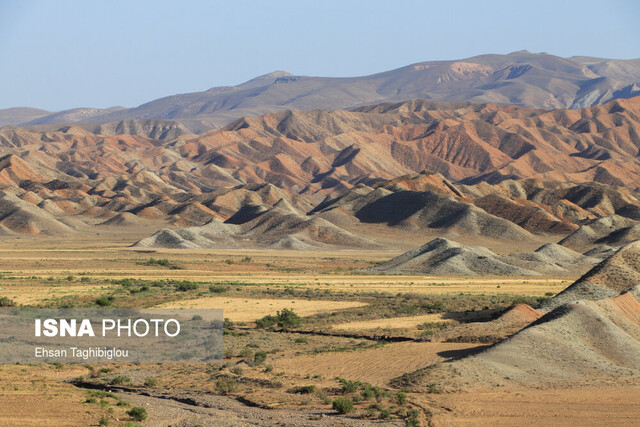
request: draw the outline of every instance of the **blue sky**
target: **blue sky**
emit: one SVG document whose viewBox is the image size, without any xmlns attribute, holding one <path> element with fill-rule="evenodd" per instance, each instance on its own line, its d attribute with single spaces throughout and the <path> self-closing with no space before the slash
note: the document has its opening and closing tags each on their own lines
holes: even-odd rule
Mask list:
<svg viewBox="0 0 640 427">
<path fill-rule="evenodd" d="M 640 58 L 640 2 L 633 0 L 583 1 L 374 1 L 173 1 L 22 1 L 0 0 L 0 108 L 28 106 L 52 110 L 80 107 L 134 106 L 167 95 L 204 90 L 214 86 L 233 85 L 275 70 L 285 70 L 295 74 L 325 76 L 350 76 L 371 74 L 426 60 L 458 59 L 485 53 L 507 53 L 522 49 L 564 56 L 583 55 L 625 59 Z"/>
</svg>

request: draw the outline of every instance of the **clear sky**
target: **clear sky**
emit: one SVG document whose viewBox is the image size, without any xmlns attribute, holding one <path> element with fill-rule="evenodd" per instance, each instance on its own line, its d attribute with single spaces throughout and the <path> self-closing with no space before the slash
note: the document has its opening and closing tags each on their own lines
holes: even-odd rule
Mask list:
<svg viewBox="0 0 640 427">
<path fill-rule="evenodd" d="M 134 106 L 167 95 L 204 90 L 216 86 L 233 85 L 275 70 L 285 70 L 294 74 L 322 76 L 350 76 L 371 74 L 426 60 L 459 59 L 485 53 L 507 53 L 522 49 L 564 56 L 583 55 L 625 59 L 640 58 L 640 0 L 454 1 L 347 0 L 195 1 L 88 0 L 64 1 L 0 0 L 0 108 L 28 106 L 52 110 L 82 107 Z"/>
</svg>

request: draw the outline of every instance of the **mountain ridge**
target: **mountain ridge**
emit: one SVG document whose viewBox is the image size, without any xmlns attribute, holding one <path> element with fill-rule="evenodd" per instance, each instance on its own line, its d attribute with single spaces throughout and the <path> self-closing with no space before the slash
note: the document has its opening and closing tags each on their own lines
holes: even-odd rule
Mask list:
<svg viewBox="0 0 640 427">
<path fill-rule="evenodd" d="M 487 54 L 456 60 L 419 62 L 392 70 L 358 77 L 324 77 L 296 76 L 284 71 L 275 71 L 234 86 L 214 87 L 204 91 L 166 96 L 132 108 L 113 107 L 104 110 L 87 108 L 66 110 L 44 115 L 24 115 L 24 120 L 3 118 L 8 110 L 0 110 L 0 124 L 38 125 L 42 124 L 84 122 L 100 123 L 132 119 L 153 119 L 176 120 L 196 132 L 222 127 L 244 116 L 252 116 L 285 110 L 343 109 L 384 102 L 397 102 L 420 98 L 450 102 L 464 101 L 480 103 L 492 103 L 545 109 L 570 108 L 576 109 L 600 104 L 616 99 L 640 95 L 640 59 L 621 60 L 581 57 L 564 58 L 548 54 L 519 51 L 507 55 Z"/>
</svg>

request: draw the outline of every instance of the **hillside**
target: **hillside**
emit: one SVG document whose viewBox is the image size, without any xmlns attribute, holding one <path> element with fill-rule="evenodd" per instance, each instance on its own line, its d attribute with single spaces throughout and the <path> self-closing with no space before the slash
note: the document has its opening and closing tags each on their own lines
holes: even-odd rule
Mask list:
<svg viewBox="0 0 640 427">
<path fill-rule="evenodd" d="M 529 317 L 530 324 L 502 341 L 478 353 L 453 362 L 450 366 L 441 366 L 431 370 L 422 370 L 397 381 L 409 381 L 414 385 L 426 385 L 438 378 L 448 379 L 448 386 L 468 388 L 471 384 L 478 384 L 506 386 L 513 383 L 535 387 L 545 387 L 553 384 L 563 386 L 574 384 L 596 384 L 613 380 L 637 382 L 640 372 L 640 288 L 637 284 L 640 276 L 640 241 L 625 246 L 614 255 L 593 268 L 581 278 L 542 307 L 541 312 Z M 451 381 L 451 370 L 457 373 Z"/>
<path fill-rule="evenodd" d="M 560 306 L 531 325 L 502 342 L 477 355 L 454 364 L 464 377 L 471 377 L 480 382 L 495 381 L 502 383 L 506 379 L 525 384 L 535 384 L 565 381 L 572 382 L 584 382 L 586 377 L 591 382 L 616 378 L 637 378 L 640 374 L 640 291 L 636 290 L 618 296 L 594 301 L 577 301 Z"/>
<path fill-rule="evenodd" d="M 451 102 L 493 103 L 543 109 L 580 108 L 603 104 L 611 100 L 640 95 L 640 60 L 617 60 L 581 57 L 563 58 L 547 54 L 519 51 L 507 55 L 489 54 L 458 60 L 421 62 L 397 69 L 367 76 L 340 78 L 298 76 L 282 71 L 270 73 L 236 86 L 215 87 L 206 91 L 169 96 L 132 108 L 114 107 L 106 110 L 79 108 L 40 116 L 16 115 L 8 124 L 28 123 L 33 124 L 86 122 L 99 123 L 135 119 L 154 119 L 177 120 L 197 132 L 226 125 L 244 116 L 251 116 L 286 110 L 342 109 L 383 102 L 399 102 L 417 98 Z"/>
<path fill-rule="evenodd" d="M 0 190 L 16 197 L 6 202 L 18 210 L 17 200 L 27 202 L 43 223 L 54 219 L 70 228 L 158 226 L 155 229 L 200 227 L 215 219 L 237 225 L 269 219 L 267 214 L 281 199 L 296 211 L 291 224 L 304 223 L 318 231 L 335 225 L 335 234 L 351 233 L 369 241 L 371 230 L 388 235 L 387 243 L 401 241 L 400 234 L 423 229 L 431 239 L 440 233 L 456 239 L 464 237 L 548 242 L 575 232 L 563 245 L 583 251 L 598 245 L 617 246 L 635 238 L 640 212 L 637 184 L 640 172 L 638 132 L 640 128 L 640 97 L 581 110 L 559 110 L 551 112 L 486 104 L 451 104 L 420 100 L 364 107 L 353 111 L 290 111 L 239 120 L 224 128 L 196 136 L 173 122 L 153 120 L 74 126 L 5 127 L 0 130 Z M 304 244 L 341 244 L 300 231 L 297 225 L 272 240 L 285 247 L 299 244 L 279 238 L 294 237 Z M 55 234 L 65 227 L 20 226 L 15 220 L 4 227 L 16 233 L 47 232 Z M 601 230 L 587 238 L 575 238 L 590 228 Z M 605 226 L 606 217 L 619 218 L 613 227 Z"/>
<path fill-rule="evenodd" d="M 544 304 L 542 309 L 549 311 L 565 303 L 580 300 L 593 300 L 614 297 L 623 292 L 629 291 L 640 282 L 640 241 L 635 241 L 624 246 L 612 255 L 601 262 L 569 287 Z"/>
<path fill-rule="evenodd" d="M 510 275 L 515 276 L 548 274 L 552 275 L 573 274 L 586 271 L 599 260 L 579 254 L 556 244 L 546 244 L 532 252 L 521 252 L 508 255 L 499 255 L 486 248 L 477 246 L 473 247 L 462 245 L 444 238 L 437 238 L 418 248 L 414 249 L 365 271 L 389 274 L 450 275 Z"/>
</svg>

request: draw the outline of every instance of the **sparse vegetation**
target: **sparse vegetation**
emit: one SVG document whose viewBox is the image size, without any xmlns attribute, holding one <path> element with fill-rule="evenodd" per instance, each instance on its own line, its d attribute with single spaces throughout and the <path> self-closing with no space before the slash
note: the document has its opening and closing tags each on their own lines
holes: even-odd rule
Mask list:
<svg viewBox="0 0 640 427">
<path fill-rule="evenodd" d="M 146 419 L 147 417 L 147 412 L 145 408 L 139 407 L 132 407 L 129 411 L 125 412 L 135 421 L 142 421 Z"/>
<path fill-rule="evenodd" d="M 209 292 L 219 294 L 227 292 L 230 289 L 226 286 L 222 285 L 210 285 L 208 288 Z"/>
<path fill-rule="evenodd" d="M 131 382 L 131 380 L 129 377 L 121 375 L 119 375 L 114 377 L 109 380 L 109 383 L 113 385 L 117 385 Z"/>
<path fill-rule="evenodd" d="M 159 266 L 167 268 L 176 270 L 181 268 L 180 266 L 176 264 L 165 258 L 161 259 L 150 258 L 146 261 L 142 262 L 138 262 L 138 264 L 142 265 L 155 266 Z"/>
<path fill-rule="evenodd" d="M 332 408 L 340 414 L 345 414 L 349 413 L 354 412 L 355 408 L 351 399 L 344 397 L 339 397 L 334 399 L 332 403 Z"/>
<path fill-rule="evenodd" d="M 342 388 L 342 392 L 346 394 L 349 393 L 353 393 L 357 391 L 359 387 L 363 385 L 363 383 L 359 381 L 348 380 L 344 379 L 339 379 Z"/>
<path fill-rule="evenodd" d="M 155 387 L 157 384 L 157 379 L 153 377 L 146 377 L 144 381 L 144 385 L 147 387 Z"/>
<path fill-rule="evenodd" d="M 222 377 L 217 379 L 215 388 L 216 388 L 217 393 L 223 396 L 229 395 L 237 390 L 237 382 L 233 378 L 227 377 Z"/>
<path fill-rule="evenodd" d="M 256 321 L 256 326 L 260 328 L 266 328 L 270 327 L 277 326 L 281 328 L 292 328 L 300 326 L 302 319 L 291 309 L 284 308 L 283 310 L 277 312 L 276 316 L 269 315 L 262 318 Z"/>
<path fill-rule="evenodd" d="M 0 297 L 0 307 L 16 307 L 16 303 L 14 301 L 7 297 Z"/>
<path fill-rule="evenodd" d="M 194 290 L 198 289 L 198 284 L 193 282 L 188 281 L 184 281 L 182 282 L 177 284 L 176 286 L 176 290 L 180 292 L 185 292 Z"/>
<path fill-rule="evenodd" d="M 95 300 L 95 304 L 101 307 L 103 307 L 110 306 L 113 302 L 115 298 L 112 296 L 101 296 Z"/>
<path fill-rule="evenodd" d="M 310 394 L 314 393 L 316 389 L 316 385 L 307 385 L 305 386 L 297 386 L 290 390 L 291 393 L 298 394 Z"/>
<path fill-rule="evenodd" d="M 258 365 L 263 364 L 267 357 L 267 353 L 263 351 L 262 351 L 254 353 L 254 358 L 253 363 L 254 365 Z"/>
</svg>

